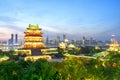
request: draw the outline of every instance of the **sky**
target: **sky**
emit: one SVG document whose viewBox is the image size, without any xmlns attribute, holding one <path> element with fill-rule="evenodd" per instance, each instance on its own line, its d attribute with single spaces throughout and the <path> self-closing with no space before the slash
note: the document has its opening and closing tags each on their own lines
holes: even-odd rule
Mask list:
<svg viewBox="0 0 120 80">
<path fill-rule="evenodd" d="M 115 35 L 120 41 L 120 0 L 1 0 L 0 3 L 0 40 L 7 40 L 9 39 L 11 34 L 16 34 L 16 32 L 19 36 L 19 39 L 24 39 L 24 32 L 30 23 L 31 24 L 38 24 L 42 29 L 44 38 L 46 38 L 46 36 L 49 36 L 49 38 L 56 38 L 57 34 L 58 35 L 62 38 L 62 35 L 65 34 L 67 35 L 67 38 L 72 39 L 82 39 L 83 36 L 85 36 L 89 39 L 91 37 L 95 38 L 99 40 L 110 40 L 111 36 L 111 35 Z"/>
</svg>

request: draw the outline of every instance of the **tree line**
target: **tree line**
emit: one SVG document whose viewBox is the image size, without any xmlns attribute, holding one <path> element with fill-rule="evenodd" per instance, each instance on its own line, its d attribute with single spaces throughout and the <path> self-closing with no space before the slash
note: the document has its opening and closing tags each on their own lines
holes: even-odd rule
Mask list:
<svg viewBox="0 0 120 80">
<path fill-rule="evenodd" d="M 67 60 L 63 60 L 62 62 L 50 62 L 44 59 L 40 59 L 34 62 L 27 60 L 29 61 L 20 60 L 16 62 L 17 61 L 12 60 L 5 62 L 0 63 L 0 80 L 115 80 L 113 79 L 118 80 L 120 79 L 120 53 L 116 52 L 111 52 L 106 58 L 105 60 L 101 60 L 99 57 L 96 59 L 87 59 L 75 58 L 73 57 Z"/>
</svg>

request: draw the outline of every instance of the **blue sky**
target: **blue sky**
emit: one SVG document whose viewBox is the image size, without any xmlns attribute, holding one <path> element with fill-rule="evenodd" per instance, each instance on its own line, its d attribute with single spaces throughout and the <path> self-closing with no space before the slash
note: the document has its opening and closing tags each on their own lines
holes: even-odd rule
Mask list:
<svg viewBox="0 0 120 80">
<path fill-rule="evenodd" d="M 24 34 L 23 33 L 30 23 L 31 24 L 39 24 L 39 26 L 43 29 L 44 37 L 49 36 L 54 38 L 55 36 L 59 35 L 62 37 L 63 33 L 67 35 L 69 39 L 81 39 L 84 35 L 88 37 L 89 38 L 91 37 L 96 38 L 102 40 L 109 40 L 112 34 L 116 35 L 117 38 L 120 39 L 120 0 L 1 0 L 0 5 L 0 39 L 9 39 L 11 33 L 18 33 L 20 37 L 20 39 L 23 39 Z"/>
</svg>

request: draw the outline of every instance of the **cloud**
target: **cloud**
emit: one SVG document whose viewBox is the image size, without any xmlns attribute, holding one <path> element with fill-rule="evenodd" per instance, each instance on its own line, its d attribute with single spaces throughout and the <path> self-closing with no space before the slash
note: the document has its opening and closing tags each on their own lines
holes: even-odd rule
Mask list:
<svg viewBox="0 0 120 80">
<path fill-rule="evenodd" d="M 1 32 L 0 33 L 1 37 L 3 33 L 5 35 L 7 39 L 9 38 L 11 33 L 18 33 L 21 37 L 22 39 L 24 34 L 23 32 L 25 31 L 29 24 L 37 24 L 43 29 L 43 33 L 45 33 L 42 35 L 49 36 L 54 36 L 61 35 L 65 34 L 75 37 L 75 36 L 79 38 L 79 36 L 87 35 L 88 36 L 99 36 L 106 33 L 106 34 L 110 35 L 115 33 L 111 33 L 115 31 L 115 30 L 112 31 L 108 30 L 107 32 L 105 28 L 110 29 L 109 27 L 106 27 L 106 24 L 102 24 L 102 25 L 98 23 L 94 24 L 96 23 L 90 23 L 85 24 L 83 19 L 79 18 L 78 19 L 76 18 L 72 20 L 73 19 L 58 19 L 61 17 L 53 17 L 48 15 L 46 16 L 44 15 L 43 17 L 39 16 L 40 17 L 35 17 L 34 15 L 30 16 L 32 14 L 30 13 L 31 14 L 26 13 L 22 12 L 24 13 L 18 13 L 17 16 L 10 16 L 10 13 L 9 16 L 0 16 L 0 30 Z M 118 28 L 119 28 L 119 26 L 116 30 L 116 34 L 119 32 L 120 32 Z"/>
<path fill-rule="evenodd" d="M 19 31 L 23 31 L 23 29 L 21 27 L 13 25 L 9 25 L 5 24 L 6 25 L 0 25 L 0 29 L 7 28 L 13 30 Z"/>
<path fill-rule="evenodd" d="M 49 27 L 45 26 L 41 27 L 46 31 L 57 33 L 61 33 L 63 31 L 58 30 L 60 29 Z"/>
<path fill-rule="evenodd" d="M 0 39 L 8 40 L 9 39 L 11 34 L 18 34 L 20 39 L 22 36 L 23 38 L 23 36 L 22 32 L 17 30 L 8 28 L 7 27 L 4 27 L 0 28 L 1 33 L 0 31 Z"/>
<path fill-rule="evenodd" d="M 0 21 L 7 22 L 5 23 L 12 22 L 18 21 L 18 19 L 12 17 L 6 16 L 0 16 Z"/>
</svg>

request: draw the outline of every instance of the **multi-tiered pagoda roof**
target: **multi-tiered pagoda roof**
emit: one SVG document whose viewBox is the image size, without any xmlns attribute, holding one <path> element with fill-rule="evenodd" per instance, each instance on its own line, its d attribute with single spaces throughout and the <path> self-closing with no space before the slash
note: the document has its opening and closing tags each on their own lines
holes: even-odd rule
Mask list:
<svg viewBox="0 0 120 80">
<path fill-rule="evenodd" d="M 24 47 L 27 48 L 42 48 L 40 49 L 45 48 L 45 45 L 43 43 L 42 30 L 41 32 L 42 29 L 38 27 L 40 26 L 36 25 L 33 25 L 29 24 L 29 26 L 24 33 L 25 33 L 25 42 Z"/>
</svg>

